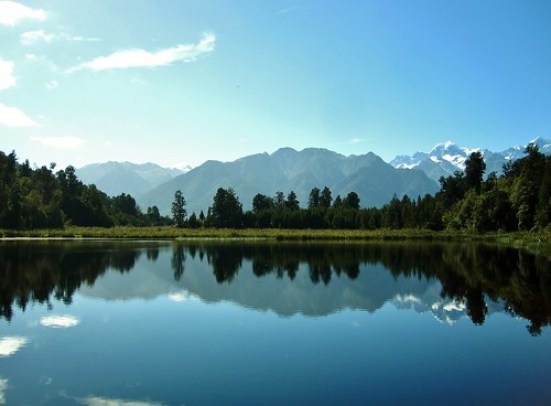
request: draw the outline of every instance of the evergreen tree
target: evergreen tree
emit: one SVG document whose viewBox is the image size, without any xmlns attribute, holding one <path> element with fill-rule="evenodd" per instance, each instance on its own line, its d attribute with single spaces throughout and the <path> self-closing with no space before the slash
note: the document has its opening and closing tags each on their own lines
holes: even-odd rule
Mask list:
<svg viewBox="0 0 551 406">
<path fill-rule="evenodd" d="M 360 199 L 357 193 L 355 192 L 349 192 L 343 201 L 343 205 L 348 208 L 353 209 L 359 209 L 360 205 Z"/>
<path fill-rule="evenodd" d="M 320 189 L 316 187 L 311 190 L 311 191 L 309 195 L 308 206 L 308 208 L 312 209 L 313 208 L 317 208 L 320 204 Z"/>
<path fill-rule="evenodd" d="M 242 225 L 243 215 L 242 206 L 232 187 L 227 190 L 223 188 L 219 188 L 213 199 L 213 204 L 211 208 L 211 213 L 212 223 L 215 227 L 222 228 L 240 228 Z"/>
<path fill-rule="evenodd" d="M 296 195 L 294 191 L 291 191 L 288 195 L 285 203 L 285 207 L 291 210 L 296 210 L 300 209 L 299 202 Z"/>
<path fill-rule="evenodd" d="M 186 211 L 185 207 L 186 203 L 183 195 L 181 190 L 177 190 L 174 196 L 174 200 L 172 204 L 172 213 L 174 222 L 177 227 L 183 227 L 185 219 Z"/>
<path fill-rule="evenodd" d="M 330 189 L 326 186 L 325 186 L 321 193 L 321 196 L 319 202 L 320 206 L 324 208 L 328 208 L 331 207 L 332 201 L 332 194 Z"/>
<path fill-rule="evenodd" d="M 484 160 L 480 151 L 477 151 L 470 154 L 469 158 L 465 162 L 466 167 L 465 170 L 465 180 L 467 189 L 474 189 L 478 193 L 480 192 L 480 188 L 482 183 L 484 173 L 486 169 L 486 164 Z"/>
</svg>

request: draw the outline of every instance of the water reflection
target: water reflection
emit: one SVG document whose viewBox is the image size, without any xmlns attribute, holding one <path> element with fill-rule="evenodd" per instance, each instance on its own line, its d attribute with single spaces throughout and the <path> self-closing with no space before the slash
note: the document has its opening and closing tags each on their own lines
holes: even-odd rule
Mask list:
<svg viewBox="0 0 551 406">
<path fill-rule="evenodd" d="M 99 397 L 89 397 L 81 399 L 78 399 L 79 403 L 88 406 L 163 406 L 163 404 L 161 403 L 152 402 L 128 400 Z"/>
<path fill-rule="evenodd" d="M 8 388 L 8 381 L 9 380 L 0 378 L 0 405 L 4 405 L 6 401 L 5 394 L 5 392 Z"/>
<path fill-rule="evenodd" d="M 40 319 L 40 324 L 45 327 L 56 328 L 68 328 L 75 327 L 80 322 L 76 317 L 69 315 L 53 315 L 49 316 L 45 316 Z"/>
<path fill-rule="evenodd" d="M 466 313 L 475 324 L 483 324 L 489 313 L 496 311 L 506 312 L 529 320 L 528 331 L 536 336 L 551 321 L 551 265 L 548 259 L 517 250 L 470 244 L 446 244 L 421 242 L 349 244 L 216 243 L 212 242 L 170 243 L 57 242 L 53 243 L 7 242 L 0 244 L 0 317 L 11 320 L 14 306 L 25 310 L 29 303 L 40 303 L 51 307 L 54 300 L 70 304 L 76 292 L 106 299 L 139 297 L 151 298 L 164 294 L 176 302 L 196 297 L 208 302 L 227 300 L 255 309 L 272 310 L 282 315 L 302 314 L 320 316 L 346 308 L 376 311 L 389 300 L 397 306 L 432 312 L 441 320 L 450 322 Z M 78 321 L 67 319 L 74 326 Z"/>
<path fill-rule="evenodd" d="M 0 357 L 8 357 L 14 354 L 20 350 L 24 346 L 28 343 L 28 339 L 24 337 L 14 336 L 8 336 L 0 338 Z M 4 404 L 1 401 L 0 404 Z"/>
</svg>

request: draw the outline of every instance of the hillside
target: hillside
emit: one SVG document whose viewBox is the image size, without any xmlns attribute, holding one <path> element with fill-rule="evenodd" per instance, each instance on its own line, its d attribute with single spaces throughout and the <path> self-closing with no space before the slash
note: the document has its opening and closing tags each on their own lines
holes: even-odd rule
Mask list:
<svg viewBox="0 0 551 406">
<path fill-rule="evenodd" d="M 207 161 L 202 165 L 163 184 L 139 198 L 140 207 L 158 206 L 162 214 L 169 214 L 175 190 L 182 190 L 187 202 L 188 212 L 206 211 L 211 204 L 217 189 L 221 187 L 235 189 L 245 210 L 251 208 L 252 200 L 255 194 L 260 193 L 272 196 L 279 190 L 286 194 L 293 190 L 297 195 L 302 207 L 306 206 L 307 199 L 312 187 L 330 187 L 334 197 L 354 191 L 359 195 L 362 207 L 380 206 L 389 201 L 393 195 L 415 197 L 429 193 L 435 193 L 439 186 L 420 170 L 396 169 L 371 152 L 363 155 L 346 156 L 324 149 L 309 148 L 299 151 L 289 148 L 282 148 L 271 154 L 265 153 L 248 156 L 232 162 Z"/>
<path fill-rule="evenodd" d="M 153 163 L 138 164 L 127 162 L 111 162 L 90 164 L 76 170 L 77 176 L 86 184 L 94 184 L 101 190 L 111 196 L 115 196 L 124 193 L 137 197 L 145 193 L 183 173 L 182 171 L 170 168 L 165 168 Z"/>
</svg>

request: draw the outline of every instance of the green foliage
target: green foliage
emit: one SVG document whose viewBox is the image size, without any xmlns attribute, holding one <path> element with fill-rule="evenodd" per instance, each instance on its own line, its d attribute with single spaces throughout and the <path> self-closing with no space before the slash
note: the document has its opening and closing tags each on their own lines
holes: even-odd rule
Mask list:
<svg viewBox="0 0 551 406">
<path fill-rule="evenodd" d="M 285 207 L 288 209 L 293 210 L 297 210 L 300 208 L 299 203 L 297 196 L 294 191 L 291 191 L 288 195 L 286 200 L 285 203 Z"/>
<path fill-rule="evenodd" d="M 142 214 L 133 197 L 125 194 L 113 197 L 109 197 L 93 185 L 85 185 L 77 178 L 74 167 L 70 166 L 54 174 L 55 164 L 53 163 L 48 166 L 32 169 L 27 161 L 19 165 L 14 151 L 7 155 L 0 151 L 0 227 L 10 229 L 24 229 L 24 230 L 61 228 L 70 225 L 91 227 L 89 226 L 111 227 L 117 225 L 123 226 L 127 225 L 140 226 L 166 223 L 157 210 L 146 215 Z"/>
<path fill-rule="evenodd" d="M 252 204 L 253 210 L 253 211 L 257 213 L 262 211 L 265 210 L 269 210 L 275 207 L 275 201 L 272 197 L 266 196 L 262 194 L 258 194 L 254 196 Z"/>
<path fill-rule="evenodd" d="M 319 205 L 324 208 L 330 208 L 333 200 L 332 197 L 332 194 L 330 190 L 327 186 L 325 186 L 321 193 L 319 204 Z"/>
<path fill-rule="evenodd" d="M 210 215 L 208 221 L 212 226 L 219 228 L 238 228 L 242 227 L 242 220 L 243 215 L 242 206 L 232 187 L 228 189 L 219 188 L 213 200 L 213 204 L 210 210 Z"/>
<path fill-rule="evenodd" d="M 174 200 L 172 204 L 172 213 L 174 222 L 177 227 L 183 227 L 185 219 L 187 213 L 185 208 L 186 202 L 181 190 L 177 190 L 174 195 Z"/>
<path fill-rule="evenodd" d="M 466 189 L 474 189 L 478 193 L 480 189 L 482 182 L 484 173 L 486 169 L 486 165 L 483 159 L 481 152 L 477 151 L 472 153 L 466 161 L 465 176 Z"/>
<path fill-rule="evenodd" d="M 526 157 L 504 166 L 503 175 L 499 177 L 493 172 L 483 181 L 486 165 L 480 152 L 472 153 L 466 163 L 466 170 L 440 179 L 441 189 L 435 196 L 427 195 L 413 199 L 408 196 L 395 196 L 381 208 L 361 208 L 358 194 L 352 190 L 343 198 L 339 195 L 333 200 L 331 191 L 326 185 L 321 191 L 317 186 L 311 190 L 306 208 L 301 208 L 295 192 L 291 190 L 287 195 L 279 191 L 272 197 L 261 194 L 254 195 L 251 210 L 244 213 L 238 197 L 233 189 L 219 188 L 206 217 L 202 211 L 198 218 L 194 213 L 186 223 L 185 199 L 180 191 L 176 191 L 172 208 L 173 222 L 179 227 L 185 227 L 305 229 L 377 230 L 382 228 L 390 230 L 411 229 L 441 230 L 446 229 L 482 233 L 494 231 L 543 230 L 551 226 L 551 158 L 541 154 L 536 146 L 531 145 L 526 148 Z M 32 169 L 27 161 L 19 165 L 14 151 L 7 155 L 0 151 L 0 228 L 16 230 L 53 229 L 68 226 L 101 227 L 124 226 L 159 226 L 171 224 L 171 219 L 161 216 L 156 206 L 151 207 L 143 214 L 132 196 L 126 194 L 110 197 L 92 185 L 85 185 L 76 177 L 74 167 L 70 166 L 53 174 L 54 165 Z"/>
</svg>

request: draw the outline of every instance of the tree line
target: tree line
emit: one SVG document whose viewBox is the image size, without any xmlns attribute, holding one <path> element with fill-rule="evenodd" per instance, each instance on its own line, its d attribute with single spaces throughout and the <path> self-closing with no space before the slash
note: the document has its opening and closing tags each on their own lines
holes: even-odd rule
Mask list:
<svg viewBox="0 0 551 406">
<path fill-rule="evenodd" d="M 382 207 L 361 208 L 359 195 L 354 190 L 343 196 L 334 197 L 330 189 L 313 187 L 303 208 L 294 191 L 288 193 L 278 192 L 273 196 L 258 194 L 253 197 L 252 210 L 245 211 L 233 188 L 218 188 L 208 212 L 193 213 L 188 217 L 185 198 L 181 190 L 175 191 L 171 217 L 161 215 L 157 206 L 148 207 L 144 213 L 131 195 L 126 194 L 110 197 L 93 185 L 85 185 L 78 179 L 72 166 L 55 172 L 55 164 L 32 169 L 28 161 L 18 164 L 15 152 L 6 155 L 0 151 L 0 228 L 16 229 L 60 228 L 68 225 L 109 227 L 116 226 L 150 226 L 173 225 L 178 227 L 327 229 L 364 229 L 369 230 L 414 228 L 436 230 L 507 231 L 545 229 L 551 222 L 551 157 L 545 157 L 534 144 L 525 149 L 526 157 L 505 164 L 500 177 L 494 172 L 485 177 L 486 166 L 481 152 L 473 152 L 466 161 L 465 172 L 457 171 L 451 176 L 440 178 L 440 189 L 435 195 L 394 197 Z"/>
<path fill-rule="evenodd" d="M 525 149 L 526 156 L 513 162 L 508 162 L 503 168 L 503 174 L 499 176 L 494 172 L 485 177 L 486 166 L 481 152 L 473 152 L 466 161 L 465 172 L 457 171 L 451 176 L 440 178 L 440 190 L 434 196 L 429 194 L 413 199 L 406 195 L 401 198 L 395 196 L 381 208 L 361 208 L 359 195 L 354 192 L 334 198 L 329 187 L 311 189 L 305 209 L 301 207 L 293 190 L 287 194 L 278 191 L 273 197 L 261 194 L 254 195 L 251 211 L 244 211 L 238 197 L 233 189 L 219 188 L 206 215 L 201 212 L 199 218 L 193 213 L 187 222 L 182 218 L 177 224 L 193 227 L 244 228 L 350 229 L 395 229 L 412 228 L 436 230 L 450 229 L 482 232 L 491 231 L 507 231 L 543 229 L 551 223 L 551 157 L 545 157 L 534 144 Z"/>
<path fill-rule="evenodd" d="M 113 197 L 108 196 L 94 185 L 85 185 L 77 178 L 73 165 L 55 172 L 56 165 L 52 163 L 49 167 L 31 168 L 28 160 L 21 164 L 17 160 L 15 152 L 6 154 L 0 150 L 0 228 L 19 229 L 61 228 L 68 225 L 109 227 L 116 226 L 146 226 L 172 224 L 171 218 L 161 216 L 157 206 L 150 207 L 143 213 L 132 196 L 124 193 Z"/>
</svg>

